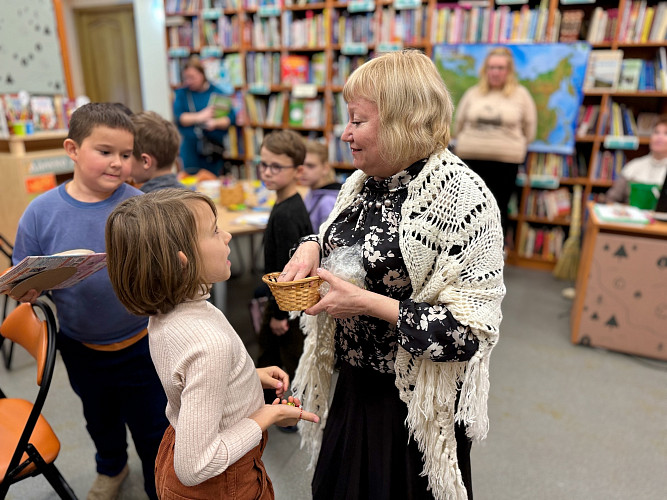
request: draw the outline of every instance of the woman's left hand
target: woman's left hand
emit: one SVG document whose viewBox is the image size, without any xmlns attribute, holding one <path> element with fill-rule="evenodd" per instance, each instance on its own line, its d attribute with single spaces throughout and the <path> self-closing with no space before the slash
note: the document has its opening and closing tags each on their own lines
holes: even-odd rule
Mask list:
<svg viewBox="0 0 667 500">
<path fill-rule="evenodd" d="M 315 315 L 325 311 L 335 318 L 349 318 L 361 314 L 368 313 L 365 306 L 364 295 L 368 292 L 348 282 L 337 277 L 325 269 L 319 268 L 316 273 L 325 281 L 329 283 L 330 289 L 323 298 L 315 305 L 305 310 L 306 314 Z"/>
<path fill-rule="evenodd" d="M 280 368 L 276 366 L 269 366 L 271 367 L 256 368 L 263 389 L 276 389 L 276 398 L 282 398 L 282 397 L 289 386 L 289 376 Z"/>
<path fill-rule="evenodd" d="M 316 315 L 324 311 L 335 318 L 341 319 L 362 315 L 369 315 L 386 321 L 393 325 L 398 322 L 399 302 L 395 299 L 366 290 L 337 277 L 325 269 L 317 268 L 317 274 L 330 285 L 329 291 L 317 304 L 305 310 L 305 314 Z"/>
</svg>

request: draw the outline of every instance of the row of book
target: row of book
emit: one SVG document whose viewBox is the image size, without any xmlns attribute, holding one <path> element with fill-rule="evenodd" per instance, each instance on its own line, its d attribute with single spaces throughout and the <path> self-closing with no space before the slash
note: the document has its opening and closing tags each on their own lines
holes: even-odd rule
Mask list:
<svg viewBox="0 0 667 500">
<path fill-rule="evenodd" d="M 318 98 L 309 99 L 301 98 L 289 98 L 287 92 L 280 92 L 265 96 L 260 96 L 247 93 L 245 97 L 245 110 L 252 126 L 260 126 L 278 127 L 285 124 L 284 109 L 288 108 L 287 124 L 291 127 L 316 129 L 324 127 L 326 116 L 323 110 L 323 100 Z"/>
<path fill-rule="evenodd" d="M 667 37 L 667 2 L 662 1 L 655 5 L 648 5 L 646 0 L 625 1 L 625 8 L 620 18 L 620 25 L 618 37 L 619 42 L 633 43 L 644 42 L 659 42 L 664 41 Z"/>
<path fill-rule="evenodd" d="M 22 134 L 55 130 L 64 130 L 68 128 L 70 118 L 77 106 L 77 102 L 62 95 L 47 96 L 43 95 L 32 95 L 21 93 L 17 94 L 0 94 L 0 137 L 8 137 L 17 132 L 19 125 Z"/>
<path fill-rule="evenodd" d="M 202 8 L 202 4 L 201 0 L 166 0 L 165 5 L 165 11 L 168 15 L 171 14 L 195 14 Z"/>
<path fill-rule="evenodd" d="M 284 91 L 266 96 L 256 96 L 247 92 L 245 98 L 246 112 L 251 124 L 267 125 L 272 126 L 281 126 L 283 122 L 283 116 L 287 95 Z"/>
<path fill-rule="evenodd" d="M 589 56 L 584 83 L 584 90 L 657 91 L 667 90 L 667 50 L 663 47 L 659 47 L 653 59 L 628 58 L 624 60 L 624 51 L 619 49 L 613 50 L 593 50 Z"/>
<path fill-rule="evenodd" d="M 206 20 L 203 24 L 203 36 L 205 45 L 219 47 L 223 49 L 238 49 L 241 45 L 241 17 L 237 14 L 228 16 L 221 16 L 216 20 Z"/>
<path fill-rule="evenodd" d="M 165 0 L 165 11 L 167 15 L 176 14 L 188 14 L 193 15 L 197 14 L 202 10 L 214 9 L 215 10 L 238 10 L 242 8 L 247 9 L 256 9 L 262 6 L 269 5 L 281 6 L 281 0 Z M 301 5 L 307 3 L 303 0 L 299 0 L 293 3 Z M 292 0 L 285 0 L 285 5 L 293 5 Z"/>
<path fill-rule="evenodd" d="M 533 177 L 537 176 L 545 178 L 549 177 L 558 178 L 564 178 L 587 177 L 587 166 L 583 157 L 550 153 L 543 153 L 529 152 L 526 159 L 525 168 Z"/>
<path fill-rule="evenodd" d="M 548 5 L 543 0 L 537 8 L 531 9 L 527 4 L 513 11 L 507 4 L 494 8 L 466 3 L 452 4 L 437 4 L 431 19 L 430 43 L 568 42 L 584 39 L 591 43 L 608 42 L 612 40 L 620 23 L 618 40 L 627 43 L 656 42 L 667 40 L 667 2 L 662 1 L 655 5 L 648 5 L 646 0 L 626 1 L 624 10 L 620 15 L 617 8 L 606 9 L 600 6 L 595 8 L 588 24 L 584 9 L 555 10 L 551 37 L 547 39 Z M 332 44 L 389 42 L 418 43 L 425 40 L 428 15 L 426 5 L 413 9 L 397 10 L 393 7 L 376 8 L 370 3 L 371 12 L 352 12 L 342 9 L 331 10 Z M 280 15 L 283 23 L 278 22 L 278 17 L 252 16 L 250 30 L 253 46 L 276 47 L 280 46 L 282 24 L 282 45 L 286 47 L 315 47 L 327 44 L 329 33 L 329 19 L 325 11 L 317 12 L 310 10 L 303 12 L 283 11 Z M 218 2 L 187 0 L 172 0 L 167 2 L 167 15 L 191 14 L 190 26 L 182 25 L 169 36 L 171 46 L 187 46 L 195 48 L 200 45 L 199 37 L 198 4 L 203 9 L 252 9 L 268 5 L 282 6 L 280 2 L 252 0 L 225 0 Z M 203 39 L 208 44 L 218 36 L 238 39 L 240 35 L 238 16 L 224 16 L 219 16 L 218 23 L 204 23 Z M 305 5 L 312 2 L 285 2 L 285 5 Z M 224 20 L 228 17 L 236 17 L 236 20 Z"/>
<path fill-rule="evenodd" d="M 284 11 L 282 14 L 282 46 L 292 48 L 312 48 L 325 46 L 328 42 L 328 35 L 329 29 L 328 20 L 328 16 L 323 12 L 316 13 L 311 10 L 306 10 L 303 14 L 299 13 L 305 17 L 294 18 L 293 11 Z"/>
<path fill-rule="evenodd" d="M 653 127 L 659 116 L 656 112 L 641 112 L 637 114 L 636 119 L 633 111 L 624 104 L 620 104 L 612 101 L 612 111 L 609 118 L 606 119 L 604 124 L 600 131 L 601 134 L 614 134 L 614 130 L 619 131 L 623 127 L 623 133 L 618 135 L 631 135 L 641 137 L 649 137 L 652 133 Z M 600 105 L 582 105 L 579 110 L 576 133 L 577 137 L 582 137 L 596 133 L 600 111 Z M 610 124 L 615 121 L 615 125 L 610 126 Z"/>
<path fill-rule="evenodd" d="M 516 249 L 520 256 L 529 258 L 534 257 L 540 257 L 545 260 L 550 261 L 556 261 L 561 256 L 563 245 L 565 238 L 565 231 L 561 226 L 553 227 L 536 228 L 529 225 L 530 224 L 523 223 L 520 233 L 520 238 L 518 243 Z"/>
<path fill-rule="evenodd" d="M 555 190 L 530 190 L 527 195 L 524 206 L 524 215 L 528 216 L 545 218 L 549 220 L 563 219 L 570 216 L 571 211 L 572 199 L 572 195 L 569 189 L 563 187 Z"/>
<path fill-rule="evenodd" d="M 518 42 L 539 42 L 556 41 L 547 39 L 546 30 L 549 12 L 548 8 L 544 6 L 532 9 L 526 4 L 518 10 L 511 10 L 506 4 L 494 9 L 484 7 L 461 4 L 438 4 L 431 19 L 431 43 L 495 43 Z"/>
<path fill-rule="evenodd" d="M 326 54 L 322 52 L 317 52 L 310 55 L 298 54 L 281 55 L 280 53 L 248 52 L 245 58 L 245 75 L 241 53 L 234 52 L 225 54 L 221 57 L 208 57 L 201 59 L 202 64 L 209 80 L 215 82 L 222 77 L 230 87 L 239 88 L 246 84 L 265 87 L 275 85 L 292 85 L 306 83 L 322 86 L 326 84 L 327 67 L 326 62 Z M 361 62 L 356 56 L 350 57 L 340 55 L 334 63 L 334 72 L 333 79 L 334 83 L 342 86 L 352 70 L 367 60 L 365 56 Z M 181 73 L 187 60 L 183 58 L 170 58 L 168 63 L 169 81 L 172 86 L 181 86 Z"/>
<path fill-rule="evenodd" d="M 646 0 L 625 1 L 623 13 L 619 16 L 619 8 L 606 9 L 600 6 L 596 7 L 593 11 L 585 38 L 588 42 L 593 43 L 609 42 L 613 40 L 618 26 L 618 42 L 623 43 L 634 43 L 661 42 L 667 40 L 667 2 L 662 1 L 655 5 L 647 5 Z M 584 18 L 584 10 L 576 9 L 569 12 L 578 33 Z"/>
<path fill-rule="evenodd" d="M 612 181 L 618 177 L 622 168 L 626 163 L 626 158 L 624 152 L 621 150 L 600 150 L 593 160 L 592 170 L 594 179 Z"/>
<path fill-rule="evenodd" d="M 167 18 L 166 23 L 168 45 L 170 48 L 177 47 L 181 47 L 196 51 L 199 51 L 201 47 L 201 39 L 199 29 L 199 17 L 186 18 L 178 16 Z"/>
</svg>

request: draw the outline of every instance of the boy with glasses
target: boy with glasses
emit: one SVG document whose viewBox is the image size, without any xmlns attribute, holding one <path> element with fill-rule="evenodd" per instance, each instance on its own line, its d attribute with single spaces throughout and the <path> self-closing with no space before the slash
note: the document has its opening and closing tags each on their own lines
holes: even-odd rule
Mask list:
<svg viewBox="0 0 667 500">
<path fill-rule="evenodd" d="M 297 180 L 298 168 L 303 164 L 306 154 L 305 142 L 297 132 L 290 130 L 273 131 L 265 137 L 260 150 L 260 161 L 258 165 L 258 173 L 267 188 L 276 192 L 276 200 L 268 221 L 264 234 L 264 250 L 265 272 L 273 272 L 283 269 L 290 257 L 290 250 L 297 245 L 300 239 L 314 233 L 307 209 L 297 189 Z M 268 295 L 269 299 L 265 312 L 259 335 L 260 354 L 257 363 L 257 367 L 276 366 L 282 367 L 292 379 L 303 348 L 303 335 L 296 320 L 288 320 L 288 313 L 279 309 L 268 288 L 264 284 L 255 295 Z M 275 394 L 269 394 L 271 400 L 275 398 Z"/>
</svg>

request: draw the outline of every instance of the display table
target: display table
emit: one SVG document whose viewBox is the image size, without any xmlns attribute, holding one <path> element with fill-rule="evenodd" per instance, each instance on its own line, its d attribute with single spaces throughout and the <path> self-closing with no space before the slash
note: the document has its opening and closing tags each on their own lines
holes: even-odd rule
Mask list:
<svg viewBox="0 0 667 500">
<path fill-rule="evenodd" d="M 637 225 L 603 222 L 596 216 L 591 202 L 587 205 L 588 219 L 585 230 L 579 270 L 576 285 L 576 295 L 571 314 L 572 342 L 660 359 L 667 359 L 667 223 L 653 222 L 647 225 Z"/>
</svg>

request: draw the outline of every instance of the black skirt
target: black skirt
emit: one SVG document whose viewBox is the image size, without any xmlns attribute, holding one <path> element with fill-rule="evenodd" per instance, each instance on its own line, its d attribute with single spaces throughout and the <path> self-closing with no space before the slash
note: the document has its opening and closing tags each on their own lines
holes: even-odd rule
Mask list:
<svg viewBox="0 0 667 500">
<path fill-rule="evenodd" d="M 324 432 L 322 446 L 312 483 L 313 500 L 347 500 L 434 499 L 428 490 L 428 478 L 420 475 L 423 469 L 422 456 L 414 439 L 409 439 L 406 425 L 407 407 L 400 399 L 398 390 L 395 385 L 395 375 L 380 373 L 374 370 L 354 367 L 346 363 L 342 363 L 329 415 Z M 469 498 L 472 499 L 470 468 L 470 442 L 465 435 L 465 427 L 456 425 L 457 454 L 460 468 Z"/>
</svg>

